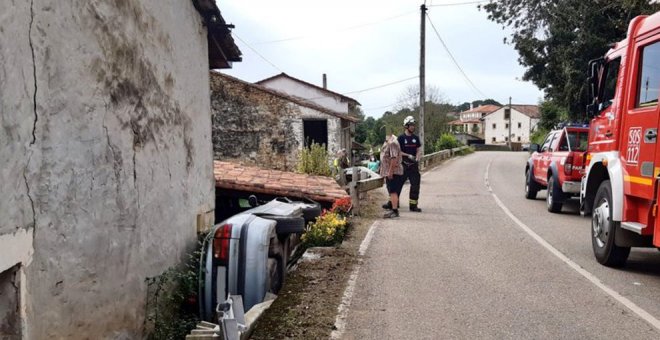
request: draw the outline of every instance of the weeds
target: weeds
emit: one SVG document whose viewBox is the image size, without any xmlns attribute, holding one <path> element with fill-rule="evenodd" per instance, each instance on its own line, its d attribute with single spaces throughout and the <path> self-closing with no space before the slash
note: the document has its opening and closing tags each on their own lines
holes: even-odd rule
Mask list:
<svg viewBox="0 0 660 340">
<path fill-rule="evenodd" d="M 329 156 L 325 146 L 313 143 L 308 147 L 303 149 L 300 154 L 297 168 L 298 172 L 313 175 L 325 176 L 329 177 L 333 174 L 330 167 Z"/>
</svg>

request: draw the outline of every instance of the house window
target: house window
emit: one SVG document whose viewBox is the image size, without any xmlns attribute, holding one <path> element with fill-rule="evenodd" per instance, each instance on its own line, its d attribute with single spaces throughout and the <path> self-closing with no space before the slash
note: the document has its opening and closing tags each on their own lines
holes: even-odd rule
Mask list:
<svg viewBox="0 0 660 340">
<path fill-rule="evenodd" d="M 504 137 L 505 141 L 508 142 L 509 140 L 509 138 L 508 137 Z"/>
<path fill-rule="evenodd" d="M 507 122 L 505 125 L 505 129 L 508 129 L 509 128 L 509 124 Z"/>
<path fill-rule="evenodd" d="M 511 109 L 510 108 L 506 108 L 504 112 L 504 119 L 506 119 L 506 120 L 510 119 L 511 111 Z"/>
<path fill-rule="evenodd" d="M 522 128 L 522 123 L 520 122 L 518 122 L 518 129 Z"/>
<path fill-rule="evenodd" d="M 521 137 L 519 135 L 517 138 L 518 143 L 519 142 L 521 141 Z"/>
<path fill-rule="evenodd" d="M 321 145 L 325 145 L 326 149 L 328 145 L 328 127 L 327 120 L 303 120 L 303 131 L 304 143 L 305 147 L 309 147 L 313 143 Z"/>
<path fill-rule="evenodd" d="M 492 142 L 496 142 L 496 138 L 494 137 L 492 137 Z"/>
<path fill-rule="evenodd" d="M 496 123 L 493 123 L 492 125 L 492 129 L 496 129 Z"/>
</svg>

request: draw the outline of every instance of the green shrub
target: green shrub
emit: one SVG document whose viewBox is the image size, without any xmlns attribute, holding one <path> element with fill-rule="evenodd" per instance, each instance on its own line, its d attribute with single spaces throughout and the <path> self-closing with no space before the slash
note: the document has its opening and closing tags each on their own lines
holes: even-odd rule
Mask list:
<svg viewBox="0 0 660 340">
<path fill-rule="evenodd" d="M 347 222 L 346 218 L 341 216 L 338 212 L 325 211 L 321 216 L 318 216 L 314 222 L 310 222 L 301 238 L 303 244 L 306 248 L 318 246 L 331 246 L 340 243 L 343 239 L 346 230 Z"/>
<path fill-rule="evenodd" d="M 299 155 L 299 158 L 297 168 L 298 172 L 312 175 L 327 176 L 331 176 L 332 173 L 329 160 L 329 156 L 325 146 L 313 143 L 308 147 L 303 149 Z"/>
<path fill-rule="evenodd" d="M 462 144 L 457 140 L 453 134 L 449 133 L 443 133 L 436 142 L 436 147 L 434 148 L 438 151 L 442 150 L 455 148 L 461 146 Z"/>
<path fill-rule="evenodd" d="M 201 248 L 201 240 L 196 250 L 188 255 L 188 259 L 184 266 L 171 267 L 160 275 L 146 279 L 147 291 L 145 328 L 147 331 L 147 339 L 183 339 L 197 324 L 200 320 L 198 313 L 198 294 L 199 278 L 198 273 Z"/>
</svg>

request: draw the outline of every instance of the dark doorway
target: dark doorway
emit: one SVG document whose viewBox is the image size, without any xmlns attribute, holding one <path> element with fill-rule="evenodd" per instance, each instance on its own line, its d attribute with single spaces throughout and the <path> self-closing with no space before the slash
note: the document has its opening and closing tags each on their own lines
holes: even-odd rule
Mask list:
<svg viewBox="0 0 660 340">
<path fill-rule="evenodd" d="M 0 339 L 21 339 L 21 320 L 19 308 L 20 304 L 20 291 L 19 270 L 20 266 L 16 265 L 0 274 Z"/>
<path fill-rule="evenodd" d="M 313 143 L 324 145 L 327 150 L 328 140 L 328 135 L 327 120 L 303 120 L 303 130 L 305 143 L 305 147 L 309 147 Z"/>
</svg>

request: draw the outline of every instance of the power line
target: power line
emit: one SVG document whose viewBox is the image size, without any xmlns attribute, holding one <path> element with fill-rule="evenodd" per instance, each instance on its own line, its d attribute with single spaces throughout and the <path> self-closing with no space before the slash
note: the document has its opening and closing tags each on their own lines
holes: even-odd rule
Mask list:
<svg viewBox="0 0 660 340">
<path fill-rule="evenodd" d="M 282 70 L 263 56 L 257 51 L 248 44 L 242 39 L 234 32 L 232 32 L 233 37 L 234 36 L 241 42 L 256 54 L 262 59 L 265 61 L 280 72 L 284 72 Z"/>
<path fill-rule="evenodd" d="M 372 90 L 381 88 L 400 83 L 414 79 L 418 79 L 418 76 L 414 76 L 408 78 L 384 84 L 369 88 L 355 91 L 347 92 L 343 93 L 343 95 L 359 93 L 366 92 Z"/>
<path fill-rule="evenodd" d="M 470 2 L 453 3 L 443 4 L 429 5 L 426 7 L 438 7 L 457 6 L 466 5 L 477 4 L 488 3 L 492 1 L 472 1 Z"/>
<path fill-rule="evenodd" d="M 368 26 L 379 24 L 383 22 L 391 20 L 411 14 L 417 11 L 410 11 L 405 13 L 404 13 L 385 18 L 374 22 L 365 23 L 338 29 L 333 31 L 328 31 L 320 32 L 317 35 L 325 35 L 340 32 L 352 30 Z M 259 42 L 256 44 L 269 44 L 276 43 L 285 42 L 304 39 L 311 38 L 315 37 L 316 35 L 304 35 L 300 36 L 278 39 L 269 41 Z"/>
<path fill-rule="evenodd" d="M 430 17 L 427 12 L 427 17 L 436 35 L 453 62 L 469 85 L 472 87 L 476 94 L 480 95 L 484 98 L 488 98 L 470 79 L 459 64 L 441 37 L 438 31 L 434 25 Z"/>
</svg>

